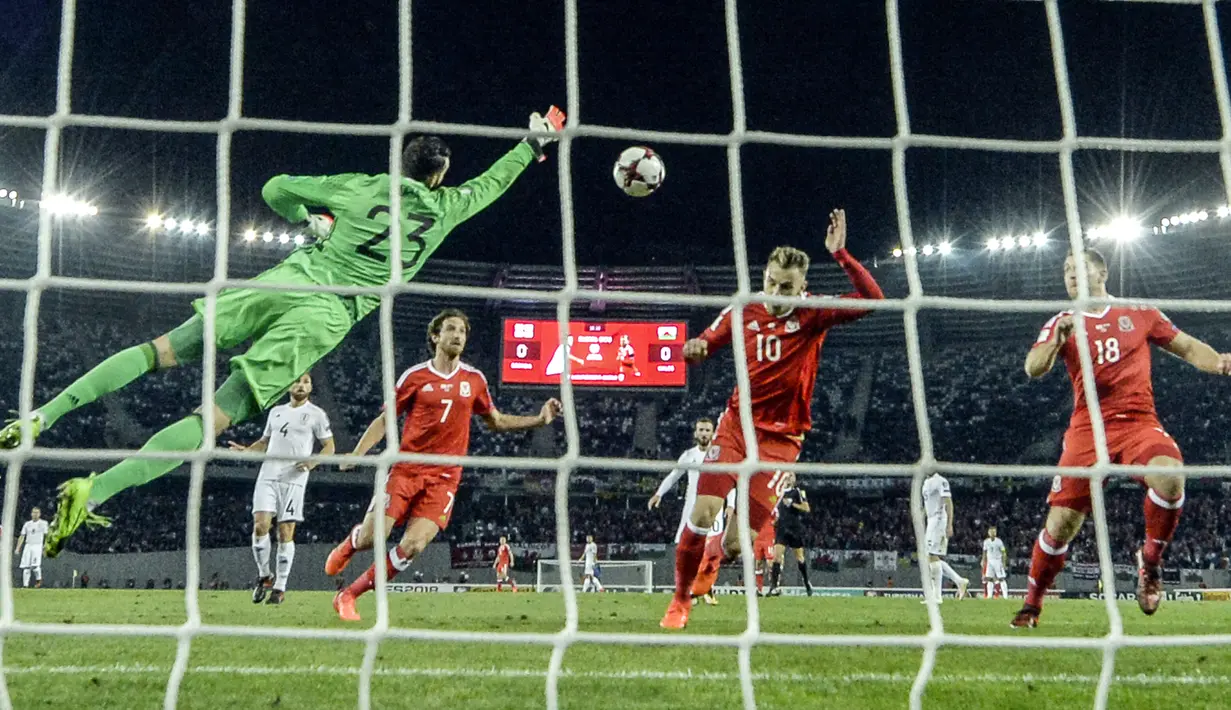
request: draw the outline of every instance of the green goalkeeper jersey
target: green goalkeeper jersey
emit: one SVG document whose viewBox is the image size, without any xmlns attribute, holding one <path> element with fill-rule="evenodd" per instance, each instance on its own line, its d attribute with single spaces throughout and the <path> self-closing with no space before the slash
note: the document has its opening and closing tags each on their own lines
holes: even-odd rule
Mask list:
<svg viewBox="0 0 1231 710">
<path fill-rule="evenodd" d="M 277 176 L 266 182 L 261 195 L 273 210 L 292 224 L 302 222 L 309 217 L 309 206 L 327 209 L 336 219 L 331 234 L 326 238 L 296 250 L 277 267 L 280 272 L 297 271 L 294 281 L 337 286 L 381 286 L 390 280 L 390 175 L 343 174 L 319 177 Z M 483 173 L 459 186 L 431 189 L 416 180 L 403 177 L 401 197 L 401 244 L 402 280 L 409 281 L 455 227 L 475 215 L 501 196 L 535 158 L 533 149 L 521 142 Z M 378 295 L 357 296 L 357 318 L 363 318 L 380 304 Z"/>
</svg>

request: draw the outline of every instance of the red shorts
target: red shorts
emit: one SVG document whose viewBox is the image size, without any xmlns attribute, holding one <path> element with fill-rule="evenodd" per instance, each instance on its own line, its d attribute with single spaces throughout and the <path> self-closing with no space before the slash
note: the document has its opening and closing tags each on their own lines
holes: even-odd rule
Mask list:
<svg viewBox="0 0 1231 710">
<path fill-rule="evenodd" d="M 507 578 L 509 571 L 509 566 L 507 562 L 496 567 L 496 577 L 499 579 Z"/>
<path fill-rule="evenodd" d="M 774 546 L 775 544 L 775 539 L 771 529 L 769 535 L 764 532 L 759 533 L 754 543 L 754 560 L 759 561 L 763 560 L 773 562 L 775 558 Z"/>
<path fill-rule="evenodd" d="M 450 475 L 449 479 L 438 475 L 432 476 L 399 471 L 399 467 L 395 466 L 386 480 L 385 515 L 395 521 L 394 525 L 401 525 L 414 518 L 428 518 L 442 530 L 446 529 L 450 520 L 461 474 Z"/>
<path fill-rule="evenodd" d="M 1182 455 L 1176 443 L 1156 419 L 1114 419 L 1105 425 L 1110 463 L 1126 465 L 1145 465 L 1154 457 L 1165 456 L 1182 461 Z M 1055 476 L 1048 499 L 1049 505 L 1070 508 L 1087 514 L 1091 512 L 1089 479 Z M 1070 429 L 1065 434 L 1059 466 L 1088 467 L 1098 463 L 1092 432 L 1089 428 Z"/>
<path fill-rule="evenodd" d="M 750 480 L 749 495 L 750 499 L 749 522 L 752 530 L 760 530 L 769 519 L 781 495 L 783 483 L 780 471 L 769 470 L 755 473 Z M 743 437 L 737 417 L 725 415 L 720 418 L 714 441 L 707 454 L 706 462 L 729 463 L 742 463 L 746 455 Z M 804 438 L 760 430 L 756 430 L 759 461 L 767 463 L 798 461 Z M 733 473 L 707 472 L 703 470 L 699 478 L 697 494 L 724 498 L 736 485 L 739 476 Z"/>
</svg>

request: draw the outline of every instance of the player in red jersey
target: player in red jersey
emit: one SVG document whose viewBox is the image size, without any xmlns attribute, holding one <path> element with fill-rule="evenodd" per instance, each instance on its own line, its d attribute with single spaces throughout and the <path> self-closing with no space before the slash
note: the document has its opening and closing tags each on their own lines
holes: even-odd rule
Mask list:
<svg viewBox="0 0 1231 710">
<path fill-rule="evenodd" d="M 764 523 L 754 538 L 753 548 L 754 570 L 758 594 L 765 594 L 764 584 L 775 561 L 775 529 L 777 507 Z"/>
<path fill-rule="evenodd" d="M 460 360 L 470 332 L 469 320 L 461 310 L 447 309 L 430 321 L 427 339 L 435 357 L 405 371 L 398 380 L 396 391 L 396 414 L 406 417 L 402 432 L 400 451 L 461 456 L 468 452 L 472 414 L 481 417 L 492 432 L 523 431 L 550 424 L 561 411 L 561 403 L 553 398 L 544 403 L 538 416 L 507 415 L 494 408 L 484 374 Z M 388 580 L 403 570 L 449 523 L 463 467 L 444 464 L 398 463 L 392 467 L 386 480 L 384 512 L 386 533 L 405 522 L 405 530 L 399 543 L 389 551 L 386 566 Z M 355 552 L 373 547 L 375 500 L 361 524 L 332 550 L 324 569 L 331 576 L 342 572 Z M 343 620 L 354 621 L 360 618 L 355 609 L 356 598 L 375 587 L 375 564 L 334 598 L 333 606 Z M 385 438 L 385 418 L 383 413 L 373 420 L 351 454 L 360 457 Z"/>
<path fill-rule="evenodd" d="M 631 343 L 628 334 L 621 334 L 619 341 L 619 346 L 617 354 L 617 358 L 620 368 L 620 380 L 623 381 L 626 371 L 636 377 L 640 377 L 641 373 L 635 363 L 635 350 Z"/>
<path fill-rule="evenodd" d="M 857 320 L 871 311 L 850 309 L 802 308 L 752 302 L 743 308 L 745 355 L 751 387 L 749 393 L 759 461 L 768 463 L 797 461 L 805 435 L 811 428 L 811 404 L 822 344 L 830 327 Z M 699 478 L 697 498 L 676 550 L 675 594 L 660 625 L 664 628 L 684 629 L 689 618 L 691 585 L 702 559 L 706 533 L 721 510 L 724 497 L 736 484 L 736 474 L 703 472 Z M 772 252 L 763 275 L 763 295 L 806 297 L 806 276 L 810 261 L 805 251 L 781 246 Z M 846 250 L 846 218 L 843 209 L 832 211 L 824 245 L 851 279 L 856 291 L 843 298 L 882 299 L 883 293 L 869 272 Z M 707 454 L 707 462 L 741 463 L 747 455 L 738 412 L 738 387 L 719 422 L 714 442 Z M 780 493 L 772 480 L 773 467 L 756 474 L 750 480 L 748 516 L 752 531 L 760 530 L 775 507 Z M 691 362 L 705 360 L 711 352 L 732 342 L 732 319 L 729 307 L 697 338 L 685 342 L 684 357 Z M 725 535 L 725 551 L 732 556 L 739 553 L 737 517 Z"/>
<path fill-rule="evenodd" d="M 1207 344 L 1179 330 L 1158 309 L 1135 306 L 1109 306 L 1083 314 L 1110 460 L 1116 464 L 1180 467 L 1183 459 L 1177 445 L 1162 427 L 1156 414 L 1151 379 L 1150 344 L 1155 344 L 1207 373 L 1231 375 L 1231 355 L 1220 354 Z M 1068 546 L 1091 511 L 1089 479 L 1055 476 L 1048 500 L 1050 508 L 1044 527 L 1034 545 L 1025 604 L 1012 621 L 1014 627 L 1036 627 L 1046 591 L 1064 565 Z M 1073 337 L 1075 312 L 1064 310 L 1046 323 L 1027 357 L 1024 368 L 1031 378 L 1041 377 L 1051 369 L 1058 355 L 1063 357 L 1074 390 L 1074 407 L 1059 464 L 1063 466 L 1091 466 L 1097 462 L 1090 415 L 1085 396 L 1077 340 Z M 1162 598 L 1161 566 L 1163 554 L 1177 527 L 1185 496 L 1183 476 L 1177 472 L 1135 478 L 1147 486 L 1144 504 L 1146 540 L 1137 553 L 1138 567 L 1137 599 L 1143 613 L 1154 614 Z M 1108 272 L 1104 257 L 1093 248 L 1084 251 L 1090 296 L 1107 299 L 1106 283 Z M 1077 298 L 1077 262 L 1072 254 L 1064 262 L 1065 283 L 1070 297 Z"/>
<path fill-rule="evenodd" d="M 510 573 L 511 568 L 514 562 L 514 557 L 506 536 L 501 536 L 500 542 L 495 561 L 493 565 L 496 575 L 496 579 L 497 591 L 502 591 L 504 583 L 510 584 L 513 592 L 517 592 L 517 586 Z"/>
</svg>

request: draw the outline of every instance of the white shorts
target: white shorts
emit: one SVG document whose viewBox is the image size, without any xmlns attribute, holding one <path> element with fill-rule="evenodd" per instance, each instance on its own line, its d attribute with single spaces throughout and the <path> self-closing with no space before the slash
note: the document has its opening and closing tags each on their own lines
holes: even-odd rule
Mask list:
<svg viewBox="0 0 1231 710">
<path fill-rule="evenodd" d="M 31 568 L 40 567 L 42 562 L 43 552 L 42 546 L 36 546 L 28 544 L 23 544 L 22 553 L 19 566 L 21 568 Z"/>
<path fill-rule="evenodd" d="M 280 522 L 300 522 L 304 520 L 303 511 L 305 486 L 266 478 L 258 478 L 254 490 L 252 508 L 253 512 L 270 512 Z"/>
<path fill-rule="evenodd" d="M 935 520 L 929 520 L 926 527 L 925 542 L 927 554 L 942 557 L 946 556 L 948 540 L 945 528 L 943 521 Z"/>
<path fill-rule="evenodd" d="M 584 567 L 583 576 L 594 576 L 595 570 L 595 565 L 590 564 L 586 564 Z"/>
<path fill-rule="evenodd" d="M 1007 578 L 1003 562 L 993 562 L 989 561 L 984 572 L 984 576 L 990 579 L 997 580 L 1003 580 Z"/>
</svg>

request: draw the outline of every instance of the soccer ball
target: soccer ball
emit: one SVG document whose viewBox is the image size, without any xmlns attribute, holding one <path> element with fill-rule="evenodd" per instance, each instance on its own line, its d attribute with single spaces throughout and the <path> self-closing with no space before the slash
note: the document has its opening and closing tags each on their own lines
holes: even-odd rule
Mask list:
<svg viewBox="0 0 1231 710">
<path fill-rule="evenodd" d="M 634 197 L 648 196 L 660 187 L 665 178 L 665 165 L 660 156 L 651 149 L 643 146 L 634 146 L 626 149 L 620 154 L 613 168 L 613 177 L 617 185 L 627 194 Z"/>
</svg>

